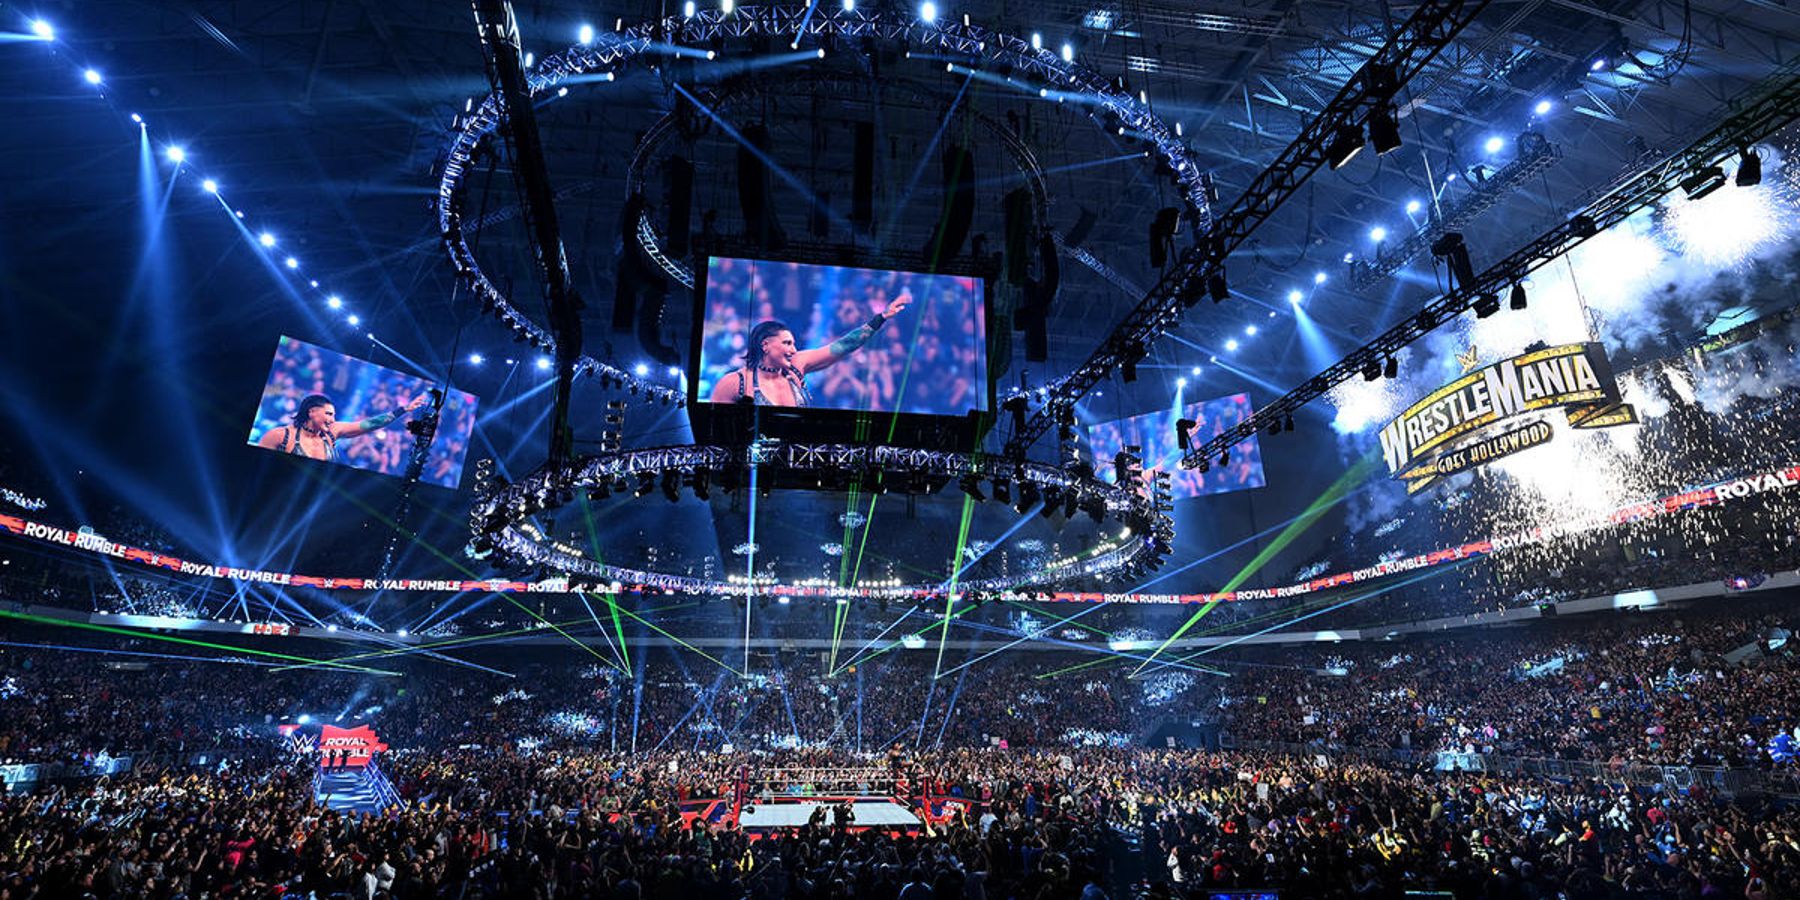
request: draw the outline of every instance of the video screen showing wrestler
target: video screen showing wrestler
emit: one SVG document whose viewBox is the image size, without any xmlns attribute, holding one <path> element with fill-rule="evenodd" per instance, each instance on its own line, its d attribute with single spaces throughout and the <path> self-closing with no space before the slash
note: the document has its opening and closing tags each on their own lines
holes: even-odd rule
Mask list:
<svg viewBox="0 0 1800 900">
<path fill-rule="evenodd" d="M 443 391 L 438 384 L 283 335 L 280 340 L 248 440 L 251 446 L 394 476 L 404 476 L 414 447 L 414 435 L 406 423 L 437 414 L 438 421 L 421 476 L 421 482 L 452 488 L 458 485 L 476 419 L 477 398 L 463 391 Z M 433 401 L 442 396 L 441 408 Z"/>
<path fill-rule="evenodd" d="M 709 258 L 704 294 L 704 317 L 696 396 L 700 401 L 953 416 L 988 409 L 985 315 L 981 280 L 977 278 L 718 257 Z"/>
<path fill-rule="evenodd" d="M 1156 470 L 1169 471 L 1173 498 L 1180 499 L 1265 486 L 1258 440 L 1254 435 L 1230 450 L 1230 463 L 1222 465 L 1214 458 L 1207 473 L 1180 467 L 1181 451 L 1175 435 L 1176 422 L 1185 418 L 1197 423 L 1190 433 L 1193 444 L 1202 444 L 1252 416 L 1253 410 L 1247 394 L 1239 394 L 1189 403 L 1181 407 L 1087 426 L 1087 441 L 1097 475 L 1109 482 L 1114 481 L 1113 459 L 1127 445 L 1139 446 L 1147 478 Z"/>
</svg>

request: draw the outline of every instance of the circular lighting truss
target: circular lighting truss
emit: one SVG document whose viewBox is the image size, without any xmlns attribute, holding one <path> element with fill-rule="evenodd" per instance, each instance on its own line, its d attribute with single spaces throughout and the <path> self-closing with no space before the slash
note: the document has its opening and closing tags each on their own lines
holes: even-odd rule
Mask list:
<svg viewBox="0 0 1800 900">
<path fill-rule="evenodd" d="M 709 57 L 732 42 L 755 38 L 787 38 L 793 48 L 858 47 L 870 41 L 903 44 L 911 55 L 926 53 L 949 64 L 995 73 L 1024 86 L 1036 85 L 1040 96 L 1074 99 L 1100 124 L 1147 141 L 1181 187 L 1203 230 L 1211 219 L 1203 175 L 1180 136 L 1136 97 L 1091 69 L 1048 48 L 1033 48 L 1030 41 L 972 24 L 944 19 L 929 21 L 897 10 L 843 9 L 828 12 L 811 6 L 755 6 L 701 11 L 692 16 L 671 16 L 611 33 L 544 58 L 528 73 L 527 84 L 533 97 L 555 92 L 568 81 L 605 81 L 642 54 Z M 440 234 L 457 273 L 471 285 L 485 311 L 491 311 L 522 338 L 549 353 L 556 347 L 550 331 L 527 318 L 484 273 L 464 235 L 464 200 L 474 159 L 482 142 L 495 133 L 502 121 L 501 100 L 491 93 L 456 121 L 440 180 L 436 205 Z M 677 389 L 651 383 L 588 355 L 576 361 L 576 371 L 631 389 L 633 393 L 679 405 L 685 399 Z M 640 218 L 639 242 L 647 254 L 657 243 L 647 220 Z"/>
<path fill-rule="evenodd" d="M 1116 539 L 1103 542 L 1093 555 L 1051 562 L 1040 570 L 960 583 L 958 591 L 978 594 L 1049 588 L 1072 581 L 1146 573 L 1160 566 L 1170 551 L 1175 527 L 1165 508 L 1138 491 L 1101 481 L 1091 474 L 1030 462 L 1007 462 L 991 456 L 897 447 L 835 444 L 754 444 L 736 447 L 696 445 L 659 447 L 588 456 L 565 467 L 541 470 L 513 483 L 495 487 L 478 498 L 471 512 L 469 553 L 473 558 L 554 570 L 579 581 L 684 593 L 744 596 L 748 593 L 836 597 L 916 598 L 943 594 L 945 585 L 933 583 L 856 587 L 781 584 L 758 577 L 756 585 L 652 572 L 597 562 L 575 546 L 546 537 L 529 519 L 572 503 L 580 492 L 599 498 L 622 492 L 642 497 L 659 490 L 676 500 L 684 486 L 704 500 L 714 490 L 748 489 L 750 467 L 757 467 L 759 481 L 784 480 L 830 487 L 856 483 L 875 492 L 929 494 L 952 484 L 978 498 L 982 481 L 1003 485 L 1017 497 L 1021 515 L 1038 506 L 1042 515 L 1085 513 L 1098 522 L 1111 518 L 1126 526 Z"/>
</svg>

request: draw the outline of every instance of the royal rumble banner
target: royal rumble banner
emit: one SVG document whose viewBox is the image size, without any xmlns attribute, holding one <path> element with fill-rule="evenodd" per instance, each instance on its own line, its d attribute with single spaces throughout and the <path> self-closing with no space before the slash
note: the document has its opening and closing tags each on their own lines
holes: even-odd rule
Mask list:
<svg viewBox="0 0 1800 900">
<path fill-rule="evenodd" d="M 1406 482 L 1408 493 L 1415 493 L 1449 476 L 1551 441 L 1555 432 L 1545 414 L 1560 407 L 1570 427 L 1589 429 L 1636 423 L 1634 409 L 1623 403 L 1608 360 L 1600 343 L 1589 342 L 1545 347 L 1472 371 L 1420 400 L 1379 432 L 1383 455 L 1392 476 Z M 1504 427 L 1520 418 L 1530 419 L 1510 427 Z"/>
</svg>

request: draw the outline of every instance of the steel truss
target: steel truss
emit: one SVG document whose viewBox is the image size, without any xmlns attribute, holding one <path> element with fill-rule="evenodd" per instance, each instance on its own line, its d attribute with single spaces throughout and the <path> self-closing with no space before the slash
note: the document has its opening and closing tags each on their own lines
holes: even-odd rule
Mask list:
<svg viewBox="0 0 1800 900">
<path fill-rule="evenodd" d="M 1566 220 L 1480 274 L 1474 280 L 1426 304 L 1424 308 L 1223 433 L 1184 453 L 1182 467 L 1196 468 L 1265 428 L 1274 427 L 1315 398 L 1373 366 L 1380 368 L 1388 357 L 1469 309 L 1483 296 L 1495 298 L 1534 270 L 1558 258 L 1599 233 L 1617 225 L 1671 193 L 1685 177 L 1734 156 L 1740 148 L 1764 140 L 1800 118 L 1800 60 L 1788 64 L 1747 92 L 1716 127 L 1687 147 L 1591 193 L 1589 200 Z"/>
<path fill-rule="evenodd" d="M 1184 309 L 1196 303 L 1214 276 L 1222 277 L 1224 261 L 1328 160 L 1328 150 L 1342 130 L 1361 129 L 1371 114 L 1391 106 L 1395 90 L 1425 68 L 1487 5 L 1487 1 L 1427 0 L 1349 80 L 1299 136 L 1255 179 L 1229 210 L 1217 217 L 1200 245 L 1187 249 L 1089 359 L 1053 387 L 1044 403 L 1006 443 L 1005 454 L 1019 459 L 1093 387 L 1124 364 L 1142 358 L 1149 344 L 1179 324 Z"/>
<path fill-rule="evenodd" d="M 1203 229 L 1212 223 L 1202 172 L 1184 141 L 1149 106 L 1084 64 L 1063 60 L 1054 50 L 1033 48 L 1029 40 L 950 20 L 928 24 L 907 13 L 864 9 L 824 12 L 811 6 L 749 6 L 727 12 L 715 9 L 643 23 L 541 59 L 527 77 L 526 89 L 535 98 L 574 78 L 615 73 L 641 55 L 677 53 L 683 45 L 694 53 L 715 43 L 760 36 L 787 38 L 796 46 L 816 46 L 845 41 L 885 41 L 948 56 L 969 66 L 1005 72 L 1024 87 L 1035 86 L 1084 101 L 1091 117 L 1117 126 L 1152 145 L 1180 184 Z M 528 342 L 554 352 L 556 336 L 524 315 L 481 269 L 466 238 L 463 215 L 465 189 L 478 148 L 502 124 L 505 103 L 492 93 L 456 121 L 440 179 L 436 207 L 440 235 L 458 275 L 467 281 L 483 305 Z M 630 387 L 647 398 L 680 405 L 686 400 L 677 390 L 645 381 L 590 356 L 580 356 L 574 371 Z"/>
<path fill-rule="evenodd" d="M 935 479 L 998 477 L 1033 486 L 1041 495 L 1075 499 L 1075 506 L 1097 512 L 1097 506 L 1129 527 L 1131 534 L 1100 554 L 1041 570 L 963 583 L 964 590 L 997 592 L 1026 587 L 1048 587 L 1080 579 L 1100 578 L 1152 568 L 1169 553 L 1175 525 L 1155 494 L 1101 481 L 1092 475 L 1037 463 L 1007 461 L 992 456 L 891 446 L 798 443 L 760 446 L 675 445 L 588 456 L 561 467 L 549 466 L 479 497 L 471 512 L 471 555 L 482 559 L 494 552 L 509 560 L 553 569 L 574 577 L 694 593 L 745 594 L 747 585 L 606 565 L 540 533 L 528 518 L 570 504 L 578 492 L 615 490 L 619 484 L 648 476 L 658 479 L 671 472 L 684 476 L 757 468 L 835 476 L 857 472 L 869 479 L 879 474 L 895 493 L 919 492 L 914 486 Z M 827 595 L 909 597 L 940 590 L 938 584 L 914 584 L 883 588 L 821 588 Z"/>
</svg>

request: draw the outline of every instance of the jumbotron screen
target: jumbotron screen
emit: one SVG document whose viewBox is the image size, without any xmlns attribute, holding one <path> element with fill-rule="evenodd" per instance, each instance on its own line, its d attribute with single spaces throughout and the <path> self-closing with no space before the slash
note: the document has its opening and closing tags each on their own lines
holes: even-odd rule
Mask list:
<svg viewBox="0 0 1800 900">
<path fill-rule="evenodd" d="M 1140 447 L 1146 477 L 1156 470 L 1170 472 L 1173 496 L 1178 499 L 1265 486 L 1258 439 L 1253 436 L 1230 449 L 1230 463 L 1222 465 L 1214 458 L 1207 472 L 1183 468 L 1178 464 L 1183 455 L 1175 436 L 1176 423 L 1184 418 L 1197 422 L 1190 436 L 1194 444 L 1202 444 L 1252 416 L 1253 411 L 1247 394 L 1238 394 L 1187 404 L 1183 407 L 1088 426 L 1087 438 L 1096 471 L 1105 481 L 1114 481 L 1113 457 L 1128 444 Z"/>
<path fill-rule="evenodd" d="M 983 281 L 972 277 L 711 256 L 701 288 L 703 323 L 693 382 L 696 401 L 726 404 L 748 401 L 769 406 L 953 416 L 989 409 Z"/>
<path fill-rule="evenodd" d="M 438 384 L 284 335 L 280 340 L 248 440 L 252 446 L 394 476 L 404 476 L 416 441 L 407 424 L 430 415 Z M 438 425 L 420 477 L 425 483 L 452 488 L 458 485 L 475 423 L 477 399 L 472 394 L 451 390 L 443 393 Z"/>
</svg>

